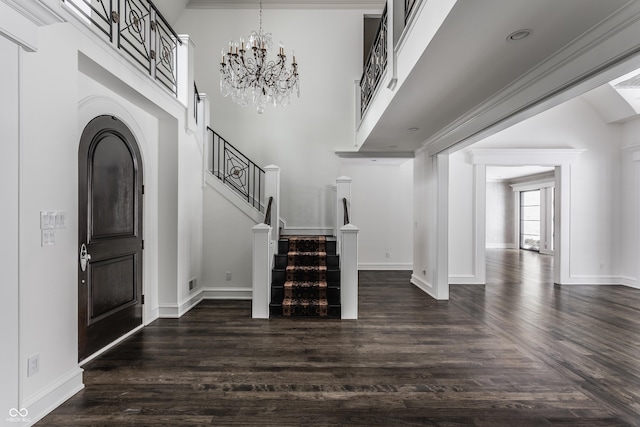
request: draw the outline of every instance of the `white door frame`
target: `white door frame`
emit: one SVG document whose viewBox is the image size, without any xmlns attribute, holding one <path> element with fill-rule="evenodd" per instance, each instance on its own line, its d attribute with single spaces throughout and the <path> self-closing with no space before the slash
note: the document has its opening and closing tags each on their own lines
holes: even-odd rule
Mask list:
<svg viewBox="0 0 640 427">
<path fill-rule="evenodd" d="M 570 283 L 570 213 L 571 191 L 571 166 L 576 163 L 583 149 L 473 149 L 469 151 L 471 162 L 474 166 L 475 192 L 474 221 L 475 225 L 474 230 L 476 277 L 486 283 L 486 173 L 486 166 L 550 166 L 555 167 L 555 186 L 556 190 L 554 251 L 554 281 L 557 285 Z"/>
</svg>

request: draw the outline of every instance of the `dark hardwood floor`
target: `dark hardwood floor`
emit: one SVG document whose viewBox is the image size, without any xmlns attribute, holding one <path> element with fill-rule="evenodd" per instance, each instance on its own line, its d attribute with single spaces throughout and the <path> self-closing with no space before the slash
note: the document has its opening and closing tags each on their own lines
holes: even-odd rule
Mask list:
<svg viewBox="0 0 640 427">
<path fill-rule="evenodd" d="M 249 301 L 205 301 L 179 320 L 161 319 L 85 366 L 85 388 L 37 424 L 44 426 L 184 425 L 247 426 L 617 426 L 640 425 L 640 291 L 618 286 L 557 286 L 552 283 L 552 257 L 511 250 L 488 250 L 487 286 L 452 285 L 450 301 L 435 301 L 409 283 L 410 272 L 360 272 L 360 318 L 356 321 L 293 319 L 251 320 Z"/>
</svg>

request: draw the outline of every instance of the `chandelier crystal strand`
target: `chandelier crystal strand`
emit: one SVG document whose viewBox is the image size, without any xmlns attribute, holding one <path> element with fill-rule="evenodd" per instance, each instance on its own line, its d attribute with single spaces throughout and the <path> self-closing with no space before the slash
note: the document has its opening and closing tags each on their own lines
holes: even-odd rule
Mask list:
<svg viewBox="0 0 640 427">
<path fill-rule="evenodd" d="M 260 23 L 258 32 L 252 31 L 247 40 L 247 44 L 242 37 L 239 42 L 230 41 L 228 52 L 221 51 L 220 86 L 221 94 L 226 97 L 230 96 L 233 101 L 241 106 L 254 105 L 259 113 L 263 113 L 267 105 L 275 106 L 288 106 L 294 87 L 299 98 L 299 79 L 295 52 L 293 52 L 291 67 L 287 66 L 284 45 L 280 43 L 276 60 L 268 60 L 268 53 L 273 46 L 271 33 L 264 33 L 262 27 L 262 0 L 260 0 Z"/>
</svg>

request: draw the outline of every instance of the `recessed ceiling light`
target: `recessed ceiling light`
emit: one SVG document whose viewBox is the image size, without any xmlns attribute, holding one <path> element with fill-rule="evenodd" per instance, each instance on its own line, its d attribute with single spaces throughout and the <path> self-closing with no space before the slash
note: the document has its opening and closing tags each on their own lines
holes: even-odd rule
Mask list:
<svg viewBox="0 0 640 427">
<path fill-rule="evenodd" d="M 522 29 L 515 31 L 508 36 L 507 36 L 506 40 L 509 42 L 515 42 L 520 41 L 527 38 L 532 34 L 532 30 L 528 29 Z"/>
<path fill-rule="evenodd" d="M 409 131 L 414 132 L 418 131 L 420 129 L 417 127 L 412 127 L 408 129 Z"/>
</svg>

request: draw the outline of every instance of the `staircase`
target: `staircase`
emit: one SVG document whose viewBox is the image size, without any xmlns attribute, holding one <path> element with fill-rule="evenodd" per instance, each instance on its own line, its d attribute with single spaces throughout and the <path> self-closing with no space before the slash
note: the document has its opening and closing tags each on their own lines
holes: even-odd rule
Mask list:
<svg viewBox="0 0 640 427">
<path fill-rule="evenodd" d="M 278 254 L 274 255 L 274 267 L 272 271 L 271 296 L 269 311 L 271 317 L 321 317 L 340 318 L 341 314 L 340 297 L 340 280 L 339 257 L 336 253 L 336 242 L 333 238 L 322 236 L 282 236 L 278 242 Z"/>
</svg>

